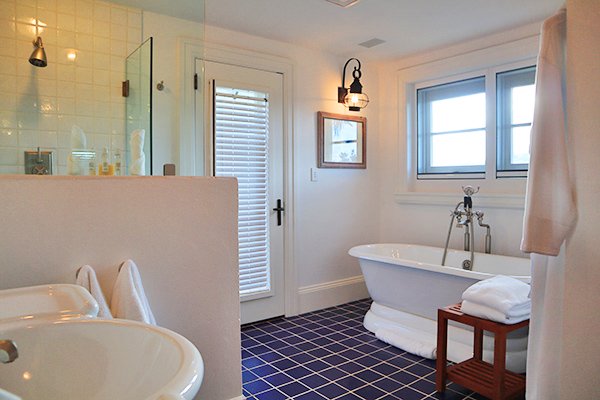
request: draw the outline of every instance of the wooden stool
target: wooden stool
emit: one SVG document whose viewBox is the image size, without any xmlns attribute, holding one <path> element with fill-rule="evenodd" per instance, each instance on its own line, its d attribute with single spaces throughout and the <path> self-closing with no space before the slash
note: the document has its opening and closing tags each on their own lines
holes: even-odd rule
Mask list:
<svg viewBox="0 0 600 400">
<path fill-rule="evenodd" d="M 513 399 L 525 393 L 525 377 L 521 375 L 506 370 L 505 366 L 507 333 L 529 325 L 529 320 L 509 325 L 465 314 L 461 310 L 461 303 L 438 309 L 438 327 L 436 373 L 436 390 L 443 393 L 446 388 L 446 380 L 450 380 L 469 389 L 495 400 Z M 473 357 L 466 361 L 447 367 L 447 347 L 448 319 L 464 324 L 472 326 L 474 331 Z M 483 350 L 483 330 L 494 332 L 494 364 L 492 365 L 482 360 Z"/>
</svg>

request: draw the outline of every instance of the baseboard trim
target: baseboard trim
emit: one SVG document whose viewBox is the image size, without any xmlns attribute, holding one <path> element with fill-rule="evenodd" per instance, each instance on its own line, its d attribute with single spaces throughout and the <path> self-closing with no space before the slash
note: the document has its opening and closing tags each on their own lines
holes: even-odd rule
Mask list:
<svg viewBox="0 0 600 400">
<path fill-rule="evenodd" d="M 322 309 L 369 297 L 369 295 L 362 275 L 352 277 L 308 286 L 300 287 L 298 291 L 299 313 L 304 313 Z"/>
</svg>

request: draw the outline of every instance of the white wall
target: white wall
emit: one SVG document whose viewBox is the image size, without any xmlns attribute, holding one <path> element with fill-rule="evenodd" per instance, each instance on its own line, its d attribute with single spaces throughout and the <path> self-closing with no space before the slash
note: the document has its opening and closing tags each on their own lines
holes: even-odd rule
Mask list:
<svg viewBox="0 0 600 400">
<path fill-rule="evenodd" d="M 600 253 L 597 239 L 600 225 L 600 211 L 597 204 L 600 194 L 600 182 L 598 178 L 600 163 L 598 152 L 600 145 L 600 118 L 597 111 L 600 100 L 600 57 L 600 25 L 600 3 L 596 0 L 568 0 L 567 5 L 567 104 L 568 132 L 574 169 L 579 218 L 573 235 L 567 242 L 565 262 L 566 266 L 563 310 L 564 314 L 562 342 L 556 346 L 561 348 L 562 365 L 560 399 L 600 399 L 600 387 L 597 383 L 597 374 L 600 369 L 600 314 L 597 307 L 600 302 L 600 268 L 598 264 Z"/>
<path fill-rule="evenodd" d="M 140 270 L 148 299 L 159 325 L 173 330 L 187 337 L 201 352 L 205 365 L 204 381 L 197 398 L 215 400 L 230 399 L 241 395 L 241 374 L 237 256 L 237 185 L 234 179 L 143 177 L 139 178 L 0 176 L 0 218 L 2 225 L 0 232 L 0 289 L 61 282 L 74 283 L 76 269 L 85 264 L 93 265 L 109 302 L 120 262 L 132 258 Z"/>
<path fill-rule="evenodd" d="M 381 162 L 378 178 L 380 219 L 379 240 L 383 242 L 399 242 L 423 244 L 440 247 L 444 245 L 448 228 L 450 212 L 463 197 L 461 185 L 481 186 L 480 194 L 474 196 L 474 208 L 485 211 L 485 221 L 492 226 L 492 252 L 505 255 L 524 256 L 519 250 L 522 225 L 525 185 L 525 179 L 497 181 L 487 180 L 462 180 L 417 182 L 409 175 L 406 118 L 406 99 L 404 95 L 404 83 L 413 79 L 424 80 L 438 78 L 440 73 L 448 75 L 459 74 L 492 66 L 499 60 L 504 63 L 527 59 L 536 55 L 539 23 L 522 28 L 399 60 L 379 63 L 379 107 L 380 131 L 377 155 Z M 450 247 L 462 248 L 463 231 L 454 229 Z M 484 229 L 476 227 L 476 251 L 483 251 Z"/>
</svg>

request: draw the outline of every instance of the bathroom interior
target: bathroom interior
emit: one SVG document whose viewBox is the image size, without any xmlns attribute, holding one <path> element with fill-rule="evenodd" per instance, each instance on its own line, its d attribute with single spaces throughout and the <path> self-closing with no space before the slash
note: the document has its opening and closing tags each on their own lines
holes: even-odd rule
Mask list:
<svg viewBox="0 0 600 400">
<path fill-rule="evenodd" d="M 435 392 L 435 361 L 415 356 L 377 339 L 363 319 L 374 299 L 357 258 L 347 252 L 359 245 L 396 243 L 444 248 L 450 217 L 470 186 L 474 210 L 483 211 L 482 223 L 491 226 L 491 254 L 528 260 L 521 248 L 527 184 L 526 173 L 497 173 L 495 132 L 484 132 L 484 170 L 471 175 L 420 176 L 415 118 L 416 90 L 536 65 L 542 22 L 566 6 L 566 117 L 568 172 L 576 194 L 571 227 L 556 263 L 548 261 L 549 279 L 537 277 L 540 290 L 553 300 L 554 312 L 538 325 L 528 342 L 544 342 L 537 375 L 527 382 L 527 399 L 600 399 L 600 387 L 594 384 L 600 364 L 600 315 L 597 311 L 600 249 L 594 241 L 600 223 L 598 169 L 600 79 L 600 4 L 595 0 L 545 0 L 493 2 L 455 1 L 304 0 L 300 2 L 275 0 L 151 0 L 0 0 L 0 302 L 9 289 L 75 282 L 80 266 L 92 265 L 107 302 L 114 296 L 122 262 L 134 260 L 157 325 L 186 338 L 202 356 L 193 394 L 156 395 L 119 383 L 112 386 L 130 391 L 107 395 L 111 375 L 90 385 L 88 398 L 303 399 L 479 399 L 484 397 L 450 384 L 445 394 Z M 217 110 L 231 98 L 259 103 L 277 117 L 268 123 L 279 139 L 268 145 L 273 186 L 266 197 L 270 243 L 269 295 L 243 295 L 240 303 L 241 248 L 246 238 L 237 224 L 246 211 L 237 201 L 246 193 L 220 161 Z M 320 114 L 364 118 L 362 163 L 321 163 Z M 357 371 L 336 367 L 354 361 L 340 350 L 316 357 L 328 370 L 344 371 L 344 376 L 329 376 L 309 367 L 309 375 L 294 376 L 282 361 L 297 361 L 283 350 L 305 339 L 318 350 L 346 340 L 344 351 L 365 350 L 354 357 L 384 352 L 388 357 Z M 370 102 L 356 112 L 339 103 L 338 87 L 347 88 L 357 75 Z M 486 252 L 486 232 L 474 215 L 470 239 L 477 258 Z M 8 378 L 9 364 L 0 364 L 0 399 L 13 399 Z M 465 225 L 452 228 L 448 248 L 463 250 Z M 434 287 L 405 288 L 390 281 L 391 290 L 438 294 Z M 42 334 L 33 339 L 38 353 L 54 339 Z M 122 350 L 122 365 L 135 365 L 136 351 Z M 0 311 L 0 340 L 13 329 Z M 100 354 L 97 366 L 116 367 L 109 356 Z M 76 365 L 66 344 L 63 365 Z M 393 378 L 402 370 L 414 379 L 409 383 Z M 455 158 L 469 157 L 470 146 L 456 150 Z M 310 329 L 330 332 L 319 338 L 304 333 Z M 498 274 L 514 276 L 509 267 L 500 263 Z M 47 381 L 64 382 L 49 367 Z M 41 398 L 66 398 L 48 390 Z M 259 339 L 271 338 L 264 352 Z M 341 314 L 353 319 L 340 325 Z M 331 384 L 342 391 L 323 390 Z M 26 345 L 18 347 L 26 359 Z"/>
</svg>

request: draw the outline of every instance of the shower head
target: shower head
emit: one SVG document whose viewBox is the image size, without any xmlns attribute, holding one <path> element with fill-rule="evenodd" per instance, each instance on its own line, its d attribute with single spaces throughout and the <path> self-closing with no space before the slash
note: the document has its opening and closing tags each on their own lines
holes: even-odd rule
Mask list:
<svg viewBox="0 0 600 400">
<path fill-rule="evenodd" d="M 33 65 L 37 67 L 47 67 L 47 59 L 45 51 L 43 45 L 41 37 L 38 36 L 36 40 L 33 43 L 35 48 L 30 57 L 29 62 Z"/>
</svg>

